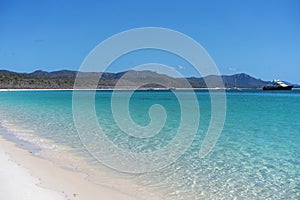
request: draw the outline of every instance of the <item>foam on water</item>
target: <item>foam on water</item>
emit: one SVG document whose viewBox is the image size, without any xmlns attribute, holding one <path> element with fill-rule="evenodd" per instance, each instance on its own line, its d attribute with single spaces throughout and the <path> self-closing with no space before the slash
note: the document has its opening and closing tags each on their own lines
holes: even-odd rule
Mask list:
<svg viewBox="0 0 300 200">
<path fill-rule="evenodd" d="M 6 136 L 9 136 L 14 137 L 19 140 L 33 144 L 36 147 L 34 148 L 43 149 L 48 149 L 53 151 L 57 151 L 58 149 L 58 145 L 54 144 L 52 141 L 45 139 L 42 138 L 32 133 L 34 133 L 32 130 L 26 129 L 21 128 L 21 127 L 14 124 L 9 123 L 7 120 L 3 120 L 0 122 L 0 126 L 5 129 L 6 129 Z M 38 154 L 38 152 L 34 152 L 37 154 Z"/>
</svg>

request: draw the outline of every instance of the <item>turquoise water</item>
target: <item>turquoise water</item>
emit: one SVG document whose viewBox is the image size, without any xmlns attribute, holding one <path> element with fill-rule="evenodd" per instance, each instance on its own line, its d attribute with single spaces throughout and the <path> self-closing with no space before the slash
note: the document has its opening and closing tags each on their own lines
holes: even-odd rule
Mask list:
<svg viewBox="0 0 300 200">
<path fill-rule="evenodd" d="M 140 184 L 164 193 L 167 198 L 174 199 L 293 199 L 300 199 L 300 91 L 295 90 L 286 92 L 241 91 L 235 92 L 227 92 L 227 109 L 225 125 L 217 144 L 212 152 L 206 158 L 199 158 L 199 150 L 205 134 L 207 130 L 211 115 L 210 111 L 211 107 L 209 93 L 205 91 L 196 92 L 201 112 L 198 132 L 188 150 L 174 163 L 158 171 L 141 174 L 128 174 Z M 84 157 L 93 164 L 97 163 L 84 148 L 75 129 L 72 112 L 72 91 L 20 91 L 16 92 L 0 92 L 0 124 L 2 128 L 19 138 L 37 144 L 37 150 L 45 148 L 56 152 L 61 144 L 68 146 L 77 154 Z M 119 129 L 114 120 L 111 108 L 111 91 L 97 91 L 95 99 L 96 103 L 95 108 L 98 120 L 109 139 L 121 148 L 136 152 L 145 152 L 157 150 L 168 144 L 176 134 L 179 127 L 181 114 L 179 104 L 172 92 L 143 91 L 135 92 L 130 101 L 129 108 L 132 118 L 138 125 L 145 126 L 151 121 L 147 111 L 152 104 L 160 104 L 166 109 L 167 117 L 165 125 L 155 137 L 142 139 L 126 135 Z M 183 92 L 188 99 L 191 92 Z M 100 150 L 95 143 L 94 151 Z M 54 142 L 48 143 L 46 138 Z M 191 112 L 195 108 L 190 108 Z"/>
</svg>

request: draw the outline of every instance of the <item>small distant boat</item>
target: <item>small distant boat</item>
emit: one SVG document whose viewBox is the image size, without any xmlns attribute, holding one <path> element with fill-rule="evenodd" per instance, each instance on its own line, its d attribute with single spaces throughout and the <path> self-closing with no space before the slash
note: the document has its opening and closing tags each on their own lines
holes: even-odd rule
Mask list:
<svg viewBox="0 0 300 200">
<path fill-rule="evenodd" d="M 272 83 L 272 84 L 267 85 L 263 87 L 263 90 L 290 90 L 294 87 L 292 85 L 288 85 L 282 81 L 278 80 L 279 79 L 274 79 Z"/>
<path fill-rule="evenodd" d="M 166 90 L 172 91 L 177 89 L 175 87 L 171 87 Z"/>
<path fill-rule="evenodd" d="M 231 90 L 240 91 L 242 90 L 240 88 L 235 86 L 236 87 L 231 88 Z"/>
</svg>

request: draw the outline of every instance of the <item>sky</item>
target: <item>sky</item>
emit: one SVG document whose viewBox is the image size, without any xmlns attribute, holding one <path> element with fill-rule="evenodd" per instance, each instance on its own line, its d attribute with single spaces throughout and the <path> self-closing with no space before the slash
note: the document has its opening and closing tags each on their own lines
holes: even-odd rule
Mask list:
<svg viewBox="0 0 300 200">
<path fill-rule="evenodd" d="M 0 0 L 0 69 L 22 72 L 31 72 L 38 69 L 49 71 L 65 69 L 78 70 L 81 64 L 90 51 L 103 41 L 111 36 L 120 32 L 135 28 L 148 27 L 162 27 L 178 31 L 187 35 L 202 45 L 212 58 L 222 74 L 247 73 L 255 77 L 265 80 L 279 79 L 294 83 L 300 83 L 300 0 L 294 0 L 203 0 L 187 1 L 161 0 L 141 1 L 126 0 L 121 1 L 109 0 L 90 1 L 62 0 L 29 0 L 25 1 L 5 0 Z M 149 62 L 159 62 L 173 67 L 186 76 L 198 76 L 192 66 L 185 62 L 172 56 L 157 52 L 145 51 L 118 60 L 108 69 L 113 72 L 123 71 L 131 68 L 136 65 Z"/>
</svg>

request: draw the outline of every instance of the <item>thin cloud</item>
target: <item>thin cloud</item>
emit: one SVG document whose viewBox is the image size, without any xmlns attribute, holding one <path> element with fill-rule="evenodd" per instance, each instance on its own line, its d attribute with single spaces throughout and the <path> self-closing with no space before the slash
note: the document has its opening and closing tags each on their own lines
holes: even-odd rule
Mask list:
<svg viewBox="0 0 300 200">
<path fill-rule="evenodd" d="M 229 67 L 228 70 L 234 72 L 238 71 L 237 70 L 237 68 L 233 67 Z"/>
<path fill-rule="evenodd" d="M 184 69 L 184 67 L 180 65 L 178 65 L 177 68 L 180 69 Z"/>
</svg>

